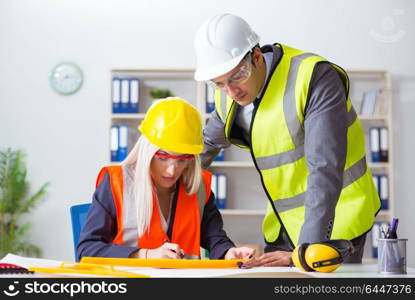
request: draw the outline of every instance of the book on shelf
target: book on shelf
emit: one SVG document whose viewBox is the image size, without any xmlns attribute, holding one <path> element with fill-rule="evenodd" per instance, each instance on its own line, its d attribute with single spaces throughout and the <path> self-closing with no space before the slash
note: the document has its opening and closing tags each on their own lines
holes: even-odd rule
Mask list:
<svg viewBox="0 0 415 300">
<path fill-rule="evenodd" d="M 363 94 L 359 112 L 360 115 L 365 116 L 378 115 L 382 115 L 386 114 L 386 108 L 385 93 L 380 89 L 376 89 L 374 90 L 369 90 L 364 92 Z"/>
</svg>

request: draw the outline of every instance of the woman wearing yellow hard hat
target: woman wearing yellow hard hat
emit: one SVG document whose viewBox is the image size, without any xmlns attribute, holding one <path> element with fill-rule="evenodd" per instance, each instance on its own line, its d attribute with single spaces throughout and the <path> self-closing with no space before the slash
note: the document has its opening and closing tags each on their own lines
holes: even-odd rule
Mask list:
<svg viewBox="0 0 415 300">
<path fill-rule="evenodd" d="M 254 249 L 243 247 L 236 248 L 234 244 L 224 232 L 222 218 L 214 202 L 214 196 L 210 188 L 212 174 L 201 169 L 199 155 L 203 150 L 202 123 L 199 112 L 185 100 L 178 98 L 167 98 L 156 101 L 149 109 L 139 128 L 141 135 L 136 144 L 127 157 L 119 166 L 104 167 L 98 175 L 96 189 L 86 222 L 82 230 L 77 248 L 78 259 L 85 256 L 146 258 L 200 258 L 200 247 L 208 249 L 211 259 L 222 259 L 247 258 L 256 253 Z"/>
</svg>

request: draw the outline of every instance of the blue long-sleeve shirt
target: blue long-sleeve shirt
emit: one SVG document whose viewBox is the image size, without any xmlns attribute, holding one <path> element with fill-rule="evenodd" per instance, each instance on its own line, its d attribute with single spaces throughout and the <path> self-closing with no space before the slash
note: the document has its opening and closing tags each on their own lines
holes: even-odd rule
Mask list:
<svg viewBox="0 0 415 300">
<path fill-rule="evenodd" d="M 117 225 L 116 210 L 113 196 L 110 185 L 110 179 L 108 174 L 106 174 L 94 193 L 91 207 L 90 207 L 85 225 L 82 229 L 77 247 L 77 259 L 80 260 L 83 256 L 108 257 L 116 257 L 125 258 L 135 251 L 139 250 L 139 248 L 120 245 L 112 243 L 117 233 Z M 220 213 L 215 204 L 215 197 L 213 192 L 205 205 L 201 225 L 201 246 L 209 251 L 209 255 L 211 259 L 218 259 L 223 258 L 228 249 L 235 246 L 223 229 L 223 221 Z M 167 235 L 171 234 L 174 222 L 181 220 L 175 220 L 175 203 L 173 203 Z"/>
</svg>

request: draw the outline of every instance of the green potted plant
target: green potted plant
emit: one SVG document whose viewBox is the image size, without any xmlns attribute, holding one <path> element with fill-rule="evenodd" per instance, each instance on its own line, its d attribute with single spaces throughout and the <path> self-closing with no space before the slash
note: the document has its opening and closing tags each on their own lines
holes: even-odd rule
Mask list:
<svg viewBox="0 0 415 300">
<path fill-rule="evenodd" d="M 20 254 L 37 257 L 41 257 L 41 251 L 38 247 L 27 242 L 26 238 L 31 223 L 20 223 L 20 217 L 35 207 L 46 195 L 48 183 L 43 184 L 39 190 L 32 195 L 29 195 L 30 191 L 30 185 L 26 178 L 27 172 L 26 164 L 24 160 L 24 154 L 22 150 L 15 150 L 8 148 L 0 151 L 0 258 L 4 257 L 7 253 Z"/>
<path fill-rule="evenodd" d="M 154 88 L 150 90 L 150 96 L 154 99 L 160 99 L 174 96 L 174 94 L 168 89 L 156 88 Z"/>
</svg>

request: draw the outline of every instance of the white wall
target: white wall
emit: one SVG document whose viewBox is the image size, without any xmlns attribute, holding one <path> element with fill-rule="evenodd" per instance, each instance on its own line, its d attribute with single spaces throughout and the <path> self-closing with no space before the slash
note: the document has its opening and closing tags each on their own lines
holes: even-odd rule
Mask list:
<svg viewBox="0 0 415 300">
<path fill-rule="evenodd" d="M 195 60 L 192 46 L 194 33 L 205 18 L 221 12 L 230 12 L 243 16 L 260 35 L 263 43 L 279 42 L 319 54 L 347 69 L 385 69 L 391 71 L 394 82 L 395 143 L 397 214 L 400 218 L 400 235 L 408 238 L 409 266 L 415 266 L 415 241 L 414 222 L 415 202 L 412 190 L 415 166 L 413 129 L 415 125 L 413 116 L 415 109 L 415 85 L 414 64 L 411 56 L 414 52 L 415 1 L 360 1 L 355 0 L 341 1 L 301 1 L 231 0 L 187 1 L 89 0 L 1 0 L 0 5 L 0 147 L 23 148 L 27 154 L 29 177 L 34 189 L 47 181 L 51 182 L 49 197 L 29 218 L 33 223 L 31 240 L 42 247 L 45 258 L 67 260 L 73 259 L 73 252 L 69 212 L 69 205 L 90 201 L 94 188 L 95 178 L 101 166 L 108 161 L 108 132 L 110 108 L 110 68 L 194 68 Z M 77 62 L 84 71 L 85 81 L 81 90 L 73 96 L 59 96 L 50 89 L 47 74 L 55 64 L 67 60 Z"/>
</svg>

